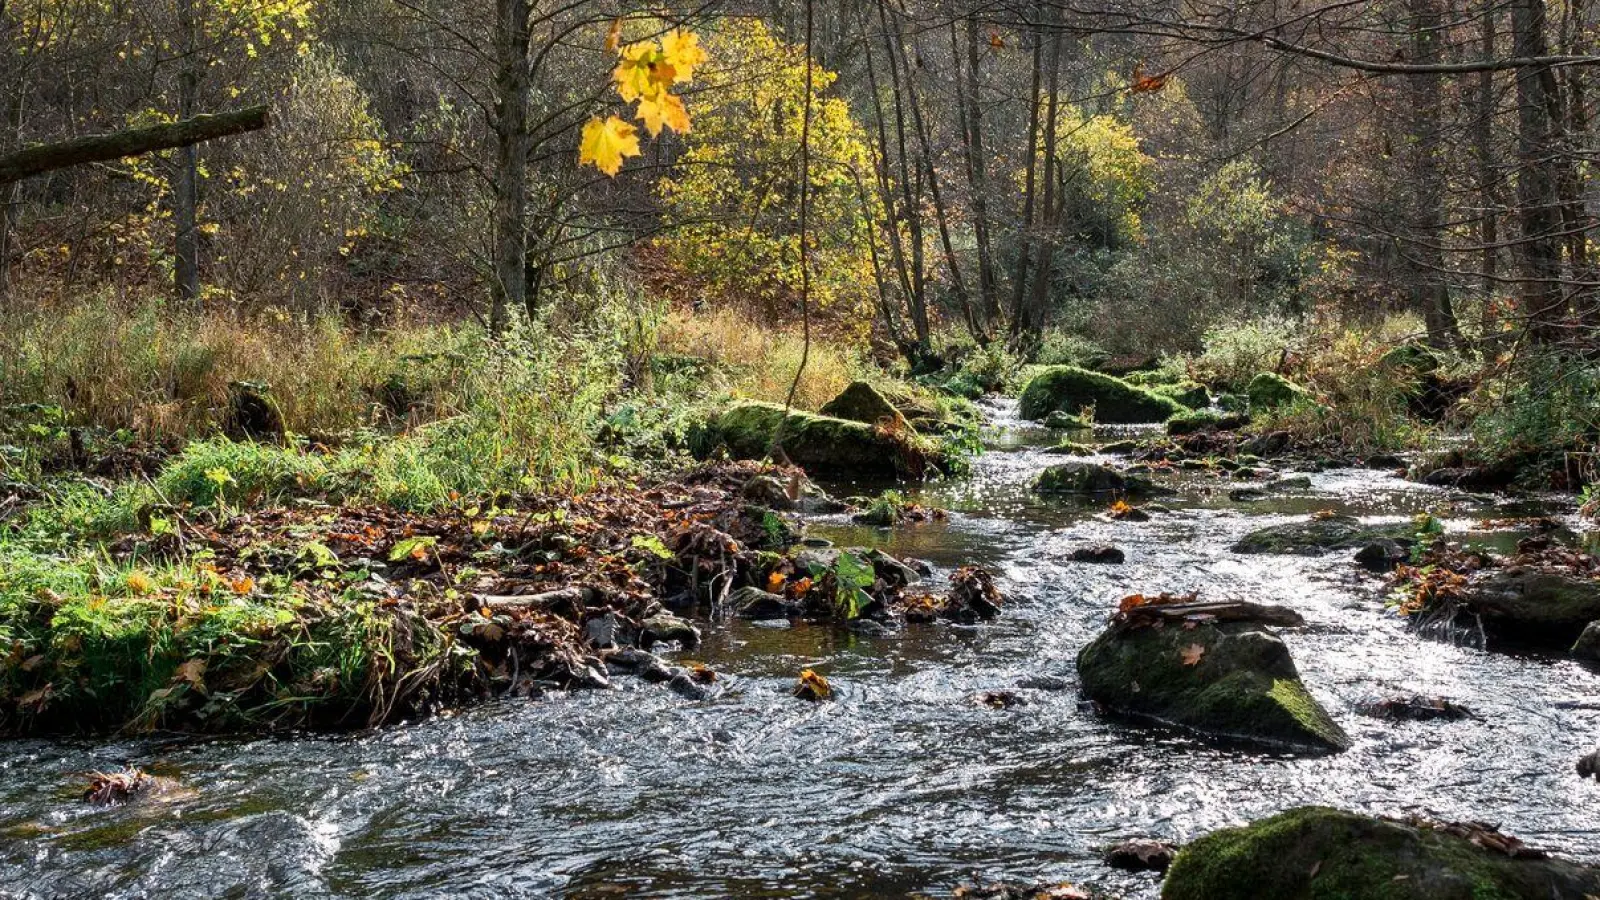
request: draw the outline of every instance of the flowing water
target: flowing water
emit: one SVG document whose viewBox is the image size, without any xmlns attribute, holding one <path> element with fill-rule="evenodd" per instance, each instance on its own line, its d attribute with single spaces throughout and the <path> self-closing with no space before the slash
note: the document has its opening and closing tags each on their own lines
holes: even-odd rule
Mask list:
<svg viewBox="0 0 1600 900">
<path fill-rule="evenodd" d="M 1600 713 L 1571 703 L 1592 696 L 1598 676 L 1569 661 L 1487 653 L 1418 639 L 1384 611 L 1381 584 L 1337 554 L 1322 559 L 1233 556 L 1226 547 L 1246 531 L 1330 507 L 1377 519 L 1435 511 L 1457 538 L 1504 547 L 1516 533 L 1480 531 L 1479 521 L 1551 508 L 1468 497 L 1361 470 L 1315 473 L 1311 489 L 1248 505 L 1227 502 L 1228 483 L 1194 477 L 1151 523 L 1111 523 L 1087 508 L 1029 496 L 1028 480 L 1058 458 L 1040 451 L 1052 436 L 1016 422 L 1011 405 L 995 404 L 992 446 L 969 478 L 924 487 L 917 498 L 950 509 L 950 521 L 886 532 L 823 519 L 810 533 L 925 559 L 943 569 L 976 562 L 1000 573 L 1008 601 L 1000 620 L 977 627 L 924 626 L 877 638 L 816 626 L 777 628 L 741 623 L 711 628 L 698 657 L 723 673 L 720 695 L 699 703 L 624 678 L 617 689 L 494 704 L 442 719 L 355 736 L 239 740 L 19 741 L 0 743 L 0 897 L 885 897 L 946 893 L 967 877 L 1074 880 L 1142 899 L 1157 896 L 1155 877 L 1114 872 L 1099 864 L 1100 847 L 1130 836 L 1183 840 L 1302 803 L 1493 822 L 1528 841 L 1586 860 L 1600 859 L 1596 787 L 1573 774 L 1573 760 L 1593 747 Z M 1309 687 L 1353 736 L 1354 749 L 1329 758 L 1300 758 L 1229 747 L 1099 718 L 1078 698 L 1074 654 L 1098 632 L 1121 595 L 1165 590 L 1284 603 L 1304 613 L 1309 627 L 1284 635 Z M 84 772 L 130 764 L 177 779 L 178 789 L 122 808 L 90 808 L 73 797 Z M 1477 720 L 1396 724 L 1359 716 L 1355 703 L 1399 692 L 1449 697 L 1473 708 Z M 788 696 L 797 671 L 809 666 L 829 675 L 838 701 L 814 706 Z M 1072 547 L 1101 541 L 1126 549 L 1125 566 L 1067 562 Z M 1024 684 L 1025 705 L 999 710 L 974 702 L 974 695 Z"/>
</svg>

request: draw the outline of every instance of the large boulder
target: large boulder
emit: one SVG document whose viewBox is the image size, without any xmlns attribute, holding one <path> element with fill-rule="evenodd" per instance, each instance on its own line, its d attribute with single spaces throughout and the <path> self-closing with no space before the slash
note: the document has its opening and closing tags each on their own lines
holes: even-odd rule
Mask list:
<svg viewBox="0 0 1600 900">
<path fill-rule="evenodd" d="M 1034 480 L 1033 489 L 1041 494 L 1064 494 L 1084 496 L 1147 496 L 1171 493 L 1143 476 L 1124 473 L 1109 466 L 1083 462 L 1069 462 L 1048 467 Z"/>
<path fill-rule="evenodd" d="M 907 421 L 899 409 L 871 385 L 863 381 L 854 381 L 836 397 L 820 408 L 820 415 L 873 425 L 885 425 L 901 428 L 907 427 Z"/>
<path fill-rule="evenodd" d="M 1483 826 L 1426 824 L 1382 819 L 1321 807 L 1301 807 L 1242 827 L 1221 830 L 1196 840 L 1181 851 L 1171 865 L 1161 893 L 1162 900 L 1472 900 L 1580 900 L 1600 893 L 1600 870 L 1551 859 Z"/>
<path fill-rule="evenodd" d="M 1142 618 L 1137 611 L 1120 614 L 1109 629 L 1081 651 L 1076 662 L 1085 696 L 1114 713 L 1181 726 L 1207 735 L 1308 752 L 1336 752 L 1348 748 L 1350 739 L 1306 689 L 1284 642 L 1259 621 L 1223 621 L 1209 613 L 1199 613 L 1185 621 Z"/>
<path fill-rule="evenodd" d="M 1314 516 L 1305 521 L 1266 527 L 1250 533 L 1230 547 L 1234 553 L 1320 556 L 1332 551 L 1356 549 L 1386 539 L 1408 549 L 1416 543 L 1416 525 L 1410 522 L 1370 525 L 1353 516 L 1334 515 L 1330 516 Z"/>
<path fill-rule="evenodd" d="M 790 410 L 783 432 L 783 448 L 790 460 L 814 474 L 873 476 L 879 477 L 920 476 L 931 452 L 916 435 L 878 428 L 865 423 Z M 761 459 L 768 455 L 775 432 L 786 413 L 779 405 L 753 401 L 738 403 L 712 418 L 695 441 L 699 448 L 708 451 L 722 444 L 734 458 Z"/>
<path fill-rule="evenodd" d="M 1211 397 L 1206 387 L 1194 381 L 1181 381 L 1176 383 L 1150 386 L 1148 390 L 1158 395 L 1167 397 L 1192 410 L 1205 409 L 1211 405 Z"/>
<path fill-rule="evenodd" d="M 1488 636 L 1494 640 L 1564 649 L 1572 647 L 1590 623 L 1600 618 L 1600 580 L 1555 571 L 1515 567 L 1485 571 L 1473 576 L 1461 593 L 1459 601 L 1465 609 L 1479 617 Z"/>
<path fill-rule="evenodd" d="M 1255 376 L 1248 385 L 1246 391 L 1250 408 L 1254 411 L 1266 411 L 1290 405 L 1303 400 L 1310 400 L 1310 395 L 1305 389 L 1274 373 L 1262 372 Z"/>
<path fill-rule="evenodd" d="M 1056 366 L 1045 369 L 1029 381 L 1020 398 L 1020 414 L 1028 420 L 1042 420 L 1052 412 L 1061 411 L 1076 414 L 1086 407 L 1093 407 L 1095 422 L 1109 424 L 1158 423 L 1185 411 L 1185 407 L 1171 398 L 1158 395 L 1114 377 L 1070 366 Z"/>
</svg>

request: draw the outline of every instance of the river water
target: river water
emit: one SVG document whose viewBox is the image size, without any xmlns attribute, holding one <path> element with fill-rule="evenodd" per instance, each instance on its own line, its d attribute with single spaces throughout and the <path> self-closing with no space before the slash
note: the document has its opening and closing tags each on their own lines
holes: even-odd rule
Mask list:
<svg viewBox="0 0 1600 900">
<path fill-rule="evenodd" d="M 990 445 L 971 477 L 921 488 L 918 499 L 950 509 L 950 521 L 885 532 L 830 519 L 812 523 L 811 534 L 922 558 L 943 569 L 978 562 L 1000 574 L 1008 602 L 1000 620 L 977 627 L 926 626 L 876 638 L 820 627 L 713 626 L 696 657 L 723 673 L 718 696 L 699 703 L 624 678 L 617 689 L 494 704 L 450 717 L 358 735 L 239 740 L 16 741 L 0 743 L 0 898 L 40 897 L 887 897 L 945 894 L 970 877 L 1087 882 L 1134 899 L 1156 897 L 1157 880 L 1104 868 L 1099 848 L 1129 836 L 1182 841 L 1294 805 L 1320 803 L 1367 811 L 1489 821 L 1526 840 L 1583 860 L 1600 860 L 1599 786 L 1576 777 L 1572 762 L 1600 739 L 1600 712 L 1572 705 L 1593 698 L 1598 676 L 1569 661 L 1495 654 L 1418 639 L 1384 611 L 1381 584 L 1337 554 L 1323 559 L 1234 556 L 1226 547 L 1248 530 L 1331 508 L 1377 519 L 1433 511 L 1455 537 L 1503 547 L 1517 536 L 1479 523 L 1559 507 L 1460 495 L 1361 470 L 1314 473 L 1311 489 L 1244 506 L 1226 500 L 1229 483 L 1193 476 L 1150 523 L 1111 523 L 1086 508 L 1029 496 L 1028 480 L 1059 457 L 1040 452 L 1055 436 L 1015 421 L 1012 404 L 995 403 Z M 1236 749 L 1099 718 L 1079 700 L 1073 661 L 1123 594 L 1167 590 L 1290 604 L 1309 624 L 1284 635 L 1307 684 L 1355 740 L 1351 751 L 1322 759 Z M 91 808 L 75 799 L 84 772 L 132 764 L 177 780 L 175 790 L 122 808 Z M 1396 724 L 1360 716 L 1357 702 L 1400 692 L 1444 696 L 1469 705 L 1477 720 Z M 822 670 L 838 691 L 837 702 L 811 705 L 788 696 L 797 671 Z M 1126 549 L 1125 566 L 1067 562 L 1072 547 L 1101 541 Z M 1024 705 L 998 710 L 973 701 L 974 695 L 1023 683 Z"/>
</svg>

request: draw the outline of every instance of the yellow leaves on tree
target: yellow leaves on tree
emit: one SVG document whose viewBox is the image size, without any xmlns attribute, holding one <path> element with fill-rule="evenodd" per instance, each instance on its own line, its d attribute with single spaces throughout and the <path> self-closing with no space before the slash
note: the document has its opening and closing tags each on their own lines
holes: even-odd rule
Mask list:
<svg viewBox="0 0 1600 900">
<path fill-rule="evenodd" d="M 609 176 L 615 176 L 620 169 L 625 158 L 639 155 L 641 151 L 636 127 L 615 116 L 602 120 L 594 117 L 584 127 L 580 148 L 580 164 L 591 164 Z"/>
<path fill-rule="evenodd" d="M 607 49 L 618 53 L 619 61 L 613 72 L 613 80 L 619 95 L 625 102 L 636 103 L 635 114 L 652 137 L 658 137 L 665 127 L 684 135 L 691 130 L 690 117 L 681 97 L 671 93 L 669 88 L 692 80 L 695 67 L 704 63 L 708 58 L 695 33 L 674 28 L 660 38 L 625 45 L 621 44 L 621 23 L 619 19 L 613 22 L 606 41 Z M 581 138 L 579 164 L 592 164 L 609 176 L 615 176 L 626 158 L 640 155 L 641 151 L 636 128 L 619 117 L 611 116 L 603 120 L 595 116 L 586 125 Z"/>
</svg>

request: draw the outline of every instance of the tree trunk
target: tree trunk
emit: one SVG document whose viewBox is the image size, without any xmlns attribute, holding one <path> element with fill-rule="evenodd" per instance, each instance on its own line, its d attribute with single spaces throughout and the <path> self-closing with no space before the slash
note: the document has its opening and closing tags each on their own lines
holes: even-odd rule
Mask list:
<svg viewBox="0 0 1600 900">
<path fill-rule="evenodd" d="M 1041 201 L 1041 234 L 1029 297 L 1020 326 L 1021 333 L 1036 337 L 1043 327 L 1050 286 L 1050 274 L 1053 263 L 1059 207 L 1056 164 L 1057 150 L 1057 126 L 1059 117 L 1060 33 L 1052 31 L 1043 142 L 1044 166 L 1042 176 L 1044 191 Z"/>
<path fill-rule="evenodd" d="M 495 82 L 495 129 L 496 144 L 493 271 L 489 328 L 493 335 L 502 335 L 508 323 L 510 309 L 526 305 L 526 260 L 527 246 L 526 211 L 528 139 L 527 120 L 531 76 L 528 58 L 530 38 L 530 0 L 497 0 L 497 23 L 496 38 L 498 70 Z"/>
<path fill-rule="evenodd" d="M 967 108 L 965 135 L 974 233 L 977 253 L 979 290 L 987 329 L 1000 324 L 999 281 L 995 265 L 989 228 L 987 160 L 983 135 L 979 69 L 981 55 L 977 24 L 969 16 L 965 21 L 967 62 L 965 100 Z M 955 65 L 960 68 L 959 56 Z"/>
<path fill-rule="evenodd" d="M 1044 32 L 1036 30 L 1032 58 L 1028 139 L 1028 160 L 1025 174 L 1022 223 L 1018 235 L 1019 248 L 1013 283 L 1011 326 L 1013 336 L 1020 336 L 1025 330 L 1027 286 L 1033 233 L 1036 217 L 1036 194 L 1039 145 L 1040 107 L 1042 99 L 1043 48 Z"/>
<path fill-rule="evenodd" d="M 195 304 L 200 298 L 198 207 L 198 151 L 193 143 L 178 148 L 173 161 L 172 190 L 175 234 L 174 273 L 176 295 L 181 304 Z M 198 29 L 194 0 L 179 0 L 178 26 L 183 44 L 183 58 L 179 74 L 179 121 L 194 118 L 198 104 L 201 61 L 198 57 Z"/>
<path fill-rule="evenodd" d="M 1561 339 L 1566 304 L 1561 285 L 1560 217 L 1554 160 L 1556 151 L 1555 120 L 1549 115 L 1554 92 L 1554 76 L 1549 66 L 1529 66 L 1516 69 L 1516 90 L 1518 105 L 1518 216 L 1521 228 L 1519 247 L 1522 311 L 1530 337 L 1538 343 L 1555 343 Z M 1512 0 L 1511 13 L 1514 57 L 1536 57 L 1548 55 L 1544 0 Z"/>
<path fill-rule="evenodd" d="M 1443 77 L 1437 74 L 1420 74 L 1406 80 L 1413 104 L 1415 141 L 1412 148 L 1414 199 L 1413 230 L 1417 238 L 1411 252 L 1414 260 L 1414 304 L 1423 314 L 1429 343 L 1437 347 L 1455 346 L 1461 337 L 1452 306 L 1442 245 L 1445 239 L 1444 210 L 1446 187 L 1443 168 L 1440 121 L 1442 113 Z M 1438 34 L 1443 19 L 1436 0 L 1409 0 L 1412 41 L 1412 61 L 1421 66 L 1440 62 Z"/>
<path fill-rule="evenodd" d="M 32 146 L 0 157 L 0 184 L 18 181 L 24 178 L 68 167 L 112 160 L 186 146 L 209 140 L 262 129 L 270 124 L 269 108 L 263 105 L 227 113 L 197 116 L 180 122 L 130 129 L 107 134 L 84 137 L 56 143 Z"/>
<path fill-rule="evenodd" d="M 1484 317 L 1481 324 L 1485 339 L 1490 339 L 1498 329 L 1498 322 L 1494 314 L 1494 301 L 1498 291 L 1499 230 L 1496 191 L 1495 151 L 1493 144 L 1493 122 L 1495 115 L 1494 72 L 1487 70 L 1479 73 L 1474 128 L 1478 168 L 1478 201 L 1482 208 L 1480 222 L 1480 239 L 1483 246 L 1481 263 L 1484 300 Z M 1482 16 L 1481 55 L 1485 60 L 1494 58 L 1496 43 L 1496 23 L 1494 9 L 1486 9 Z"/>
</svg>

